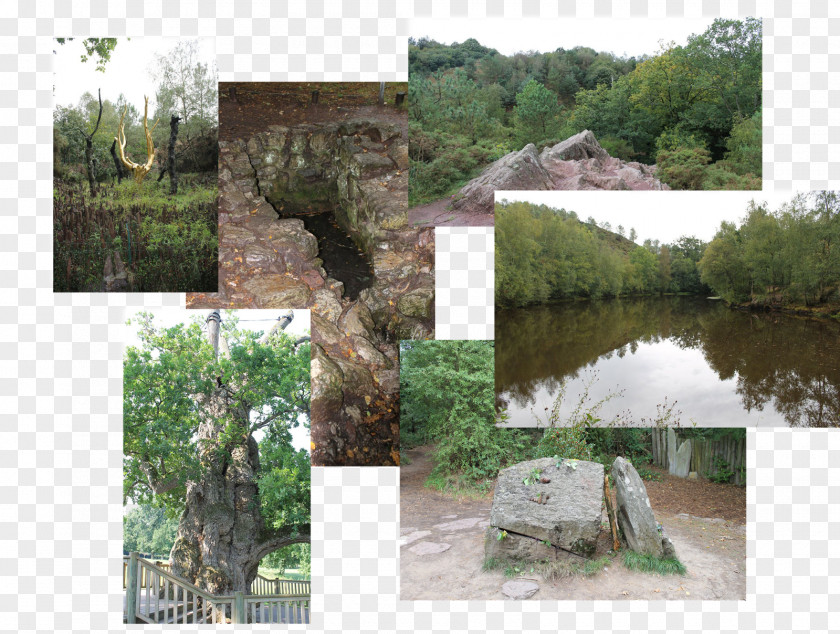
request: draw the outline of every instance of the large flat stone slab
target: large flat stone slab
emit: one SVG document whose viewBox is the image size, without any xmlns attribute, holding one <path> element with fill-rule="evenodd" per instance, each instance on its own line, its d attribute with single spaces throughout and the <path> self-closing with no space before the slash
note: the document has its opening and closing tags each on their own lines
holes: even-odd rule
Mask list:
<svg viewBox="0 0 840 634">
<path fill-rule="evenodd" d="M 600 526 L 604 471 L 602 464 L 585 461 L 563 460 L 559 462 L 553 458 L 543 458 L 516 464 L 501 471 L 497 480 L 490 520 L 491 525 L 505 530 L 548 542 L 552 545 L 587 557 L 594 552 Z M 539 473 L 537 480 L 532 482 L 530 476 Z"/>
</svg>

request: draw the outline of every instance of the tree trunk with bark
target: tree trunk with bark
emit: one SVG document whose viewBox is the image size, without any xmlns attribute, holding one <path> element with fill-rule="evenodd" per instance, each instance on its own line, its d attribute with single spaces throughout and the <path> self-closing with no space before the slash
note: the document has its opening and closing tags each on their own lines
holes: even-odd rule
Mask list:
<svg viewBox="0 0 840 634">
<path fill-rule="evenodd" d="M 256 577 L 260 561 L 271 552 L 295 543 L 308 543 L 310 539 L 310 525 L 280 530 L 267 529 L 261 512 L 257 480 L 259 469 L 258 443 L 249 432 L 249 413 L 229 396 L 237 386 L 228 386 L 219 379 L 217 388 L 209 396 L 196 398 L 203 419 L 198 426 L 200 477 L 187 482 L 186 505 L 180 520 L 177 537 L 170 554 L 172 572 L 211 593 L 218 595 L 231 595 L 235 592 L 250 593 L 250 585 Z M 218 354 L 218 311 L 207 320 L 208 334 Z M 219 440 L 225 434 L 234 438 L 227 446 L 221 447 Z M 226 421 L 234 421 L 236 433 L 225 430 Z"/>
<path fill-rule="evenodd" d="M 94 130 L 88 134 L 83 129 L 79 128 L 85 140 L 85 163 L 88 177 L 90 192 L 92 196 L 96 194 L 95 170 L 93 161 L 92 146 L 92 138 L 96 133 L 100 123 L 103 110 L 101 96 L 101 88 L 98 92 L 99 96 L 99 111 L 97 120 Z"/>
<path fill-rule="evenodd" d="M 122 179 L 127 175 L 124 171 L 123 167 L 117 155 L 116 150 L 116 138 L 112 143 L 112 145 L 110 149 L 110 153 L 114 162 L 117 173 L 118 183 L 121 184 Z"/>
<path fill-rule="evenodd" d="M 168 158 L 167 169 L 170 179 L 170 195 L 177 195 L 178 181 L 178 174 L 176 168 L 176 163 L 175 148 L 178 132 L 180 117 L 172 115 L 170 122 L 170 135 L 168 151 Z"/>
</svg>

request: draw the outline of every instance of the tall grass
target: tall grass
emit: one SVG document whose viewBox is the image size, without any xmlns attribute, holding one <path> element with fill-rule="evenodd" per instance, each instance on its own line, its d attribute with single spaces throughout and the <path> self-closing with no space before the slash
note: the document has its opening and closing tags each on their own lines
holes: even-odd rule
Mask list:
<svg viewBox="0 0 840 634">
<path fill-rule="evenodd" d="M 88 292 L 102 290 L 103 269 L 107 255 L 117 250 L 126 266 L 131 291 L 182 292 L 216 292 L 218 285 L 218 212 L 216 186 L 185 183 L 178 195 L 169 197 L 162 186 L 150 181 L 139 184 L 129 181 L 117 186 L 102 186 L 96 196 L 92 198 L 85 187 L 67 185 L 58 181 L 54 187 L 54 290 L 58 292 Z"/>
</svg>

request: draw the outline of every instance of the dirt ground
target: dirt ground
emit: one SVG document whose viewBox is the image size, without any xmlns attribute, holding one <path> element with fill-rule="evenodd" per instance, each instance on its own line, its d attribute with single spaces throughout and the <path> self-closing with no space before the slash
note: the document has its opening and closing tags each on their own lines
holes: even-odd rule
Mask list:
<svg viewBox="0 0 840 634">
<path fill-rule="evenodd" d="M 403 137 L 407 139 L 407 118 L 405 114 L 405 105 L 398 109 L 393 106 L 397 92 L 407 93 L 407 83 L 386 83 L 385 106 L 378 106 L 379 82 L 221 82 L 219 86 L 219 140 L 247 139 L 256 133 L 265 131 L 269 125 L 297 125 L 305 123 L 333 123 L 349 119 L 370 117 L 383 122 L 399 124 L 402 129 Z M 318 104 L 312 104 L 312 93 L 315 89 L 319 91 Z M 235 89 L 235 99 L 231 94 L 231 88 Z"/>
<path fill-rule="evenodd" d="M 746 500 L 744 488 L 701 481 L 690 481 L 664 474 L 662 481 L 646 483 L 654 514 L 674 543 L 679 559 L 687 568 L 686 576 L 672 575 L 666 576 L 630 571 L 617 558 L 596 575 L 570 577 L 551 583 L 530 572 L 518 577 L 534 581 L 541 587 L 530 599 L 581 600 L 618 599 L 651 600 L 672 599 L 744 600 L 746 595 Z M 422 486 L 432 469 L 432 446 L 424 446 L 406 452 L 411 463 L 400 467 L 400 521 L 401 525 L 400 556 L 400 600 L 419 600 L 504 599 L 501 589 L 507 579 L 501 570 L 482 572 L 484 530 L 488 526 L 493 492 L 480 499 L 455 499 Z M 410 549 L 423 542 L 451 545 L 443 553 L 420 556 Z M 608 549 L 610 541 L 606 531 L 602 531 L 597 556 Z"/>
<path fill-rule="evenodd" d="M 419 227 L 442 226 L 494 226 L 494 214 L 485 214 L 465 213 L 446 209 L 452 201 L 450 197 L 430 203 L 417 206 L 408 210 L 408 222 L 413 226 Z"/>
</svg>

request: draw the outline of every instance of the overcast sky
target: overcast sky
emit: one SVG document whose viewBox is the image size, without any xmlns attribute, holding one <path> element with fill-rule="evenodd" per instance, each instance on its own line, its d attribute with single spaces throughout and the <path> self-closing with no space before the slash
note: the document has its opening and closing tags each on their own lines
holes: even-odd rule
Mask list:
<svg viewBox="0 0 840 634">
<path fill-rule="evenodd" d="M 623 226 L 627 235 L 631 227 L 636 229 L 638 236 L 636 243 L 641 245 L 645 239 L 658 240 L 662 243 L 672 243 L 683 235 L 696 237 L 707 242 L 711 240 L 723 220 L 737 222 L 744 218 L 750 201 L 767 202 L 771 210 L 776 210 L 795 196 L 795 192 L 675 191 L 666 192 L 654 191 L 548 191 L 532 192 L 512 191 L 500 192 L 496 191 L 496 200 L 527 201 L 576 212 L 581 221 L 591 216 L 599 223 L 609 222 L 615 232 L 619 224 Z"/>
<path fill-rule="evenodd" d="M 85 52 L 82 38 L 77 38 L 62 45 L 55 42 L 53 46 L 54 95 L 56 104 L 64 106 L 76 105 L 84 92 L 89 92 L 96 97 L 97 89 L 101 88 L 103 100 L 116 102 L 121 93 L 142 113 L 145 95 L 149 97 L 149 115 L 154 111 L 156 83 L 151 73 L 155 70 L 154 62 L 156 55 L 164 55 L 176 47 L 182 38 L 170 37 L 134 37 L 130 39 L 120 37 L 103 72 L 96 71 L 96 56 L 83 63 L 80 56 Z M 215 38 L 200 38 L 198 55 L 201 62 L 215 65 Z"/>
<path fill-rule="evenodd" d="M 132 323 L 125 328 L 125 346 L 140 346 L 139 328 L 134 318 L 138 312 L 151 312 L 155 317 L 154 323 L 158 326 L 170 327 L 180 323 L 191 324 L 194 316 L 199 315 L 204 323 L 211 310 L 190 310 L 174 308 L 164 309 L 140 309 L 127 314 L 127 318 L 131 319 Z M 269 329 L 279 316 L 288 312 L 287 310 L 237 310 L 236 313 L 240 320 L 239 329 L 246 330 L 265 331 Z M 294 318 L 291 324 L 284 331 L 295 335 L 310 334 L 310 312 L 306 310 L 293 310 Z M 309 431 L 301 425 L 291 430 L 293 446 L 297 449 L 305 449 L 310 452 L 310 444 Z M 223 309 L 221 315 L 224 321 L 227 312 Z"/>
<path fill-rule="evenodd" d="M 689 35 L 702 33 L 712 23 L 714 18 L 694 19 L 661 19 L 639 18 L 615 19 L 598 18 L 582 19 L 573 18 L 535 19 L 524 18 L 520 19 L 486 18 L 482 19 L 413 19 L 410 23 L 410 35 L 415 38 L 428 37 L 441 43 L 450 44 L 474 38 L 483 45 L 497 50 L 504 55 L 510 55 L 522 51 L 552 52 L 558 48 L 570 49 L 579 46 L 587 46 L 599 52 L 608 52 L 627 57 L 655 54 L 659 49 L 659 40 L 673 41 L 680 45 L 686 44 Z"/>
</svg>

